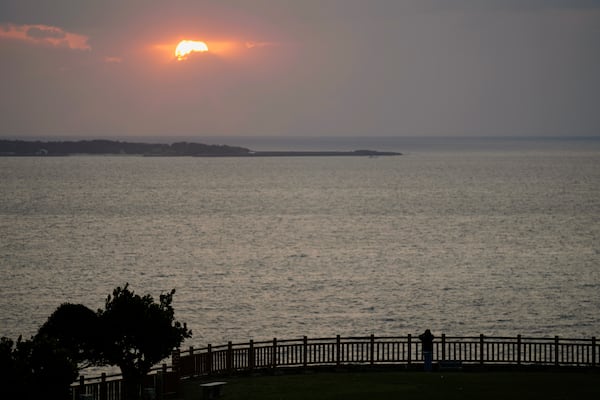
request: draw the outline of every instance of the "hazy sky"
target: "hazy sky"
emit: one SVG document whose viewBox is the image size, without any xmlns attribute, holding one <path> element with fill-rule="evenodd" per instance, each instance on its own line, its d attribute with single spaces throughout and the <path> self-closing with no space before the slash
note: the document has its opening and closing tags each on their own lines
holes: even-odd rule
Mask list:
<svg viewBox="0 0 600 400">
<path fill-rule="evenodd" d="M 166 135 L 342 135 L 346 136 L 435 135 L 600 135 L 600 1 L 558 0 L 286 0 L 0 0 L 0 136 L 54 135 L 97 136 Z M 174 50 L 180 39 L 204 40 L 210 51 L 193 53 L 184 61 L 175 60 Z"/>
</svg>

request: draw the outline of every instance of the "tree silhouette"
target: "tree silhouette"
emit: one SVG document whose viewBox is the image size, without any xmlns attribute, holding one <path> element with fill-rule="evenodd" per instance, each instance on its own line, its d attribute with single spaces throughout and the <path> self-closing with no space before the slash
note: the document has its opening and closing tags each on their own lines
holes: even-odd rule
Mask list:
<svg viewBox="0 0 600 400">
<path fill-rule="evenodd" d="M 95 312 L 83 305 L 79 304 L 64 303 L 56 309 L 38 331 L 37 338 L 45 337 L 55 339 L 60 347 L 66 350 L 71 360 L 81 368 L 100 363 L 101 358 L 102 340 L 102 330 L 100 326 L 100 320 L 98 316 Z"/>
<path fill-rule="evenodd" d="M 2 379 L 7 381 L 0 386 L 0 397 L 4 399 L 38 399 L 42 398 L 55 399 L 66 399 L 69 395 L 69 386 L 77 377 L 77 365 L 72 362 L 65 349 L 60 346 L 57 340 L 43 336 L 23 341 L 20 336 L 16 343 L 9 339 L 4 337 L 0 340 L 0 372 Z"/>
<path fill-rule="evenodd" d="M 150 295 L 140 296 L 131 291 L 127 283 L 123 288 L 118 287 L 107 298 L 104 310 L 93 311 L 83 305 L 66 303 L 56 309 L 31 340 L 24 341 L 20 338 L 16 343 L 5 337 L 0 339 L 0 376 L 11 384 L 0 384 L 0 398 L 66 398 L 70 384 L 76 379 L 79 369 L 92 365 L 115 365 L 120 367 L 125 383 L 125 400 L 140 398 L 141 383 L 152 367 L 170 355 L 173 349 L 179 347 L 185 338 L 191 337 L 192 332 L 175 319 L 172 303 L 175 290 L 160 295 L 158 304 Z"/>
<path fill-rule="evenodd" d="M 102 336 L 102 346 L 101 351 L 103 362 L 120 367 L 126 386 L 126 394 L 128 399 L 137 398 L 140 394 L 140 386 L 143 379 L 154 365 L 170 355 L 173 349 L 179 347 L 185 338 L 191 337 L 191 332 L 186 325 L 175 320 L 172 302 L 175 290 L 160 295 L 158 304 L 150 295 L 140 296 L 131 291 L 127 284 L 122 288 L 118 287 L 107 298 L 104 311 L 99 309 L 98 313 Z"/>
</svg>

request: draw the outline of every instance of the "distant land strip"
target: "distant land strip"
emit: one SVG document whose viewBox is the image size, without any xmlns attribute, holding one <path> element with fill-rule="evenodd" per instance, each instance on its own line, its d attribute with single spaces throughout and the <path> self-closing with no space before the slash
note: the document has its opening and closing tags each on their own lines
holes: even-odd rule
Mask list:
<svg viewBox="0 0 600 400">
<path fill-rule="evenodd" d="M 185 142 L 178 142 L 170 144 L 125 142 L 109 140 L 54 141 L 45 142 L 41 141 L 0 140 L 0 156 L 57 156 L 80 155 L 138 155 L 159 157 L 180 156 L 209 157 L 259 157 L 326 156 L 396 156 L 402 153 L 392 152 L 369 150 L 341 151 L 253 151 L 248 148 L 224 145 L 213 145 Z"/>
</svg>

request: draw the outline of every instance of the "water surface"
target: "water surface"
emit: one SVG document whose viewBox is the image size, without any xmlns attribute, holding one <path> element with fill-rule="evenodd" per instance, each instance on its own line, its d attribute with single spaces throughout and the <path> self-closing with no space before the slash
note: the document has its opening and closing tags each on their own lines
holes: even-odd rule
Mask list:
<svg viewBox="0 0 600 400">
<path fill-rule="evenodd" d="M 175 306 L 178 319 L 187 322 L 195 334 L 189 345 L 281 337 L 349 335 L 403 335 L 429 329 L 450 334 L 597 336 L 600 331 L 600 267 L 600 151 L 596 149 L 509 149 L 494 151 L 478 150 L 412 151 L 401 157 L 358 158 L 160 158 L 122 157 L 0 158 L 0 336 L 32 335 L 58 305 L 67 301 L 98 309 L 115 286 L 128 282 L 138 293 L 155 295 L 176 287 Z"/>
</svg>

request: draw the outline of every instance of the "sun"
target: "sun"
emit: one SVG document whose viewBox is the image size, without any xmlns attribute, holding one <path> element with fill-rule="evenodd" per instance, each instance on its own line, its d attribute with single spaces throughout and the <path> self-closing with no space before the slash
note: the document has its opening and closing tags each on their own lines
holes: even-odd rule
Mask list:
<svg viewBox="0 0 600 400">
<path fill-rule="evenodd" d="M 186 40 L 181 40 L 178 44 L 175 50 L 175 56 L 179 61 L 186 60 L 189 54 L 193 52 L 208 52 L 208 47 L 205 42 L 200 41 Z"/>
</svg>

